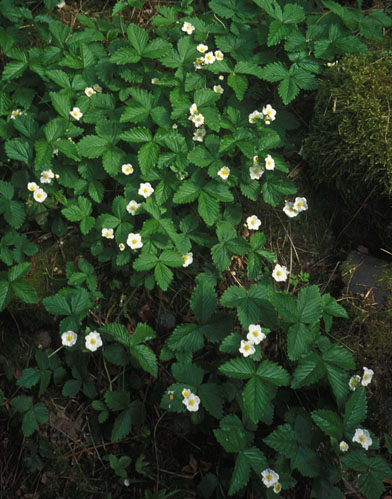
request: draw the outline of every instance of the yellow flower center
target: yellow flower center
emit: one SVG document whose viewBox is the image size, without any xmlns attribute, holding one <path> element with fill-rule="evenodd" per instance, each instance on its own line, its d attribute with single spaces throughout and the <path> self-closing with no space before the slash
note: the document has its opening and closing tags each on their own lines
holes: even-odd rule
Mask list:
<svg viewBox="0 0 392 499">
<path fill-rule="evenodd" d="M 258 336 L 258 332 L 256 331 L 254 331 L 253 334 L 256 338 Z"/>
<path fill-rule="evenodd" d="M 146 193 L 148 192 L 148 189 L 146 188 L 144 188 L 143 192 Z"/>
<path fill-rule="evenodd" d="M 37 198 L 41 198 L 42 196 L 42 194 L 41 193 L 37 193 L 36 197 L 37 195 Z"/>
<path fill-rule="evenodd" d="M 273 479 L 272 475 L 270 474 L 268 474 L 266 478 L 268 481 L 272 481 Z"/>
<path fill-rule="evenodd" d="M 96 342 L 96 339 L 95 338 L 91 338 L 90 342 L 93 346 Z"/>
<path fill-rule="evenodd" d="M 67 336 L 67 341 L 70 342 L 72 341 L 73 337 L 70 335 Z"/>
<path fill-rule="evenodd" d="M 251 348 L 250 347 L 249 345 L 245 345 L 244 348 L 245 351 L 247 351 Z"/>
<path fill-rule="evenodd" d="M 193 406 L 195 403 L 194 399 L 190 399 L 188 402 L 190 406 Z"/>
<path fill-rule="evenodd" d="M 136 206 L 134 204 L 132 207 L 131 205 L 131 210 L 135 211 L 136 210 Z"/>
<path fill-rule="evenodd" d="M 252 220 L 251 223 L 251 225 L 255 225 L 255 220 Z"/>
<path fill-rule="evenodd" d="M 132 244 L 137 244 L 137 240 L 135 239 L 133 239 L 132 242 Z"/>
<path fill-rule="evenodd" d="M 174 400 L 174 395 L 173 394 L 169 394 L 169 400 L 172 400 L 170 401 Z"/>
<path fill-rule="evenodd" d="M 282 273 L 279 269 L 277 272 L 277 276 L 281 276 L 282 274 Z"/>
<path fill-rule="evenodd" d="M 366 436 L 363 435 L 359 436 L 360 443 L 361 441 L 362 443 L 365 442 L 365 437 Z"/>
</svg>

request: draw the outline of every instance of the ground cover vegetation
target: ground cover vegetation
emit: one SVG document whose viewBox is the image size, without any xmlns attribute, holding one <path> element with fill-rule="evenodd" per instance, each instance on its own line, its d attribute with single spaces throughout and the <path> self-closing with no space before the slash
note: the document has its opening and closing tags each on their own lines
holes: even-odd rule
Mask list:
<svg viewBox="0 0 392 499">
<path fill-rule="evenodd" d="M 273 207 L 293 225 L 308 209 L 307 199 L 290 178 L 286 160 L 301 141 L 300 121 L 291 102 L 299 102 L 301 91 L 315 91 L 326 65 L 347 52 L 368 53 L 367 41 L 381 41 L 392 19 L 380 9 L 361 10 L 362 2 L 350 8 L 330 0 L 289 2 L 220 0 L 198 5 L 186 0 L 171 5 L 157 5 L 143 18 L 143 1 L 117 1 L 109 17 L 87 15 L 73 6 L 48 0 L 41 4 L 4 0 L 0 3 L 2 63 L 0 114 L 2 165 L 0 185 L 1 241 L 0 311 L 8 311 L 16 324 L 30 319 L 14 319 L 18 309 L 39 314 L 56 333 L 52 340 L 41 330 L 29 366 L 18 365 L 16 336 L 3 332 L 1 417 L 10 432 L 20 431 L 29 443 L 23 467 L 35 473 L 51 460 L 62 482 L 61 488 L 49 488 L 53 477 L 41 475 L 41 484 L 30 482 L 28 487 L 65 497 L 271 497 L 281 493 L 290 497 L 340 498 L 347 484 L 370 498 L 379 498 L 392 472 L 380 452 L 379 437 L 367 427 L 367 395 L 374 373 L 370 366 L 356 365 L 352 352 L 331 338 L 334 320 L 345 321 L 349 315 L 331 294 L 322 292 L 307 273 L 297 272 L 270 248 L 259 217 L 263 205 Z M 205 465 L 198 470 L 193 454 L 186 469 L 196 481 L 184 490 L 162 484 L 160 425 L 173 424 L 167 431 L 181 435 Z M 74 471 L 62 472 L 70 459 L 81 468 L 81 455 L 91 460 L 94 453 L 99 473 L 112 470 L 105 488 L 78 480 Z M 2 488 L 6 493 L 22 495 L 10 462 L 5 460 Z M 73 441 L 72 449 L 62 460 L 57 455 L 53 431 Z M 37 261 L 51 285 L 50 294 L 37 287 Z M 56 243 L 38 260 L 46 238 Z M 61 262 L 51 276 L 44 261 Z M 158 299 L 164 311 L 153 307 Z"/>
</svg>

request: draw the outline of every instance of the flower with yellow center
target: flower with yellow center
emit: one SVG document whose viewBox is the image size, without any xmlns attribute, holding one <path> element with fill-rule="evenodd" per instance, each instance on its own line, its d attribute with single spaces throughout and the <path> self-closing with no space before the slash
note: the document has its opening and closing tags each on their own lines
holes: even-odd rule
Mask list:
<svg viewBox="0 0 392 499">
<path fill-rule="evenodd" d="M 47 197 L 47 193 L 41 188 L 39 188 L 34 190 L 33 196 L 35 200 L 36 201 L 40 203 L 44 202 Z"/>
<path fill-rule="evenodd" d="M 146 183 L 141 183 L 139 187 L 138 194 L 144 197 L 145 198 L 147 198 L 153 194 L 154 190 L 150 183 L 148 182 Z"/>
<path fill-rule="evenodd" d="M 286 200 L 285 203 L 283 210 L 286 215 L 291 218 L 295 217 L 298 215 L 298 211 L 295 208 L 293 203 Z"/>
<path fill-rule="evenodd" d="M 113 239 L 114 237 L 114 232 L 113 228 L 103 228 L 101 232 L 103 238 Z"/>
<path fill-rule="evenodd" d="M 40 187 L 34 182 L 29 182 L 27 185 L 27 189 L 31 192 L 33 192 Z"/>
<path fill-rule="evenodd" d="M 276 484 L 278 483 L 279 478 L 279 474 L 274 471 L 275 470 L 270 469 L 266 469 L 261 473 L 262 477 L 262 480 L 264 484 L 267 488 L 272 487 Z"/>
<path fill-rule="evenodd" d="M 350 378 L 349 383 L 349 387 L 351 391 L 355 391 L 357 389 L 361 382 L 361 377 L 358 375 L 354 375 Z"/>
<path fill-rule="evenodd" d="M 258 344 L 266 338 L 266 335 L 264 334 L 260 325 L 255 325 L 253 324 L 249 326 L 248 330 L 247 339 L 257 345 Z"/>
<path fill-rule="evenodd" d="M 10 118 L 14 120 L 17 116 L 22 114 L 22 112 L 18 109 L 17 109 L 13 111 L 12 110 Z"/>
<path fill-rule="evenodd" d="M 135 200 L 131 200 L 126 207 L 126 209 L 133 217 L 136 213 L 136 212 L 141 205 L 141 204 L 136 202 Z"/>
<path fill-rule="evenodd" d="M 136 233 L 129 233 L 127 240 L 127 245 L 130 246 L 131 249 L 140 249 L 143 245 L 142 239 L 140 234 Z"/>
<path fill-rule="evenodd" d="M 94 90 L 99 93 L 102 92 L 102 89 L 100 85 L 98 84 L 94 84 L 93 87 Z"/>
<path fill-rule="evenodd" d="M 201 43 L 202 44 L 200 44 L 196 47 L 198 52 L 199 52 L 203 54 L 207 52 L 208 50 L 208 46 L 205 45 Z"/>
<path fill-rule="evenodd" d="M 247 357 L 255 353 L 255 351 L 254 342 L 252 341 L 241 340 L 241 344 L 239 350 L 240 354 L 241 352 L 244 357 Z"/>
<path fill-rule="evenodd" d="M 349 448 L 349 446 L 345 441 L 341 441 L 339 444 L 339 449 L 343 452 L 347 452 Z"/>
<path fill-rule="evenodd" d="M 188 267 L 193 261 L 193 253 L 191 252 L 188 253 L 183 255 L 182 257 L 184 261 L 184 262 L 182 266 L 184 267 Z"/>
<path fill-rule="evenodd" d="M 85 338 L 85 347 L 89 350 L 94 352 L 95 351 L 100 347 L 104 344 L 103 343 L 100 334 L 96 331 L 91 331 Z"/>
<path fill-rule="evenodd" d="M 222 178 L 222 180 L 227 180 L 230 174 L 230 170 L 227 166 L 223 166 L 216 174 Z"/>
<path fill-rule="evenodd" d="M 214 63 L 216 59 L 213 53 L 214 52 L 207 52 L 204 58 L 204 63 L 207 64 L 212 64 Z"/>
<path fill-rule="evenodd" d="M 193 116 L 192 117 L 192 121 L 196 127 L 198 127 L 204 124 L 204 116 L 200 113 Z"/>
<path fill-rule="evenodd" d="M 76 343 L 77 339 L 77 334 L 74 332 L 70 330 L 63 333 L 62 333 L 61 337 L 63 347 L 64 346 L 72 346 Z"/>
<path fill-rule="evenodd" d="M 280 483 L 278 481 L 273 487 L 273 492 L 277 494 L 280 493 L 280 492 L 282 488 Z"/>
<path fill-rule="evenodd" d="M 83 115 L 78 107 L 74 107 L 70 113 L 70 115 L 74 118 L 79 121 L 82 117 Z"/>
<path fill-rule="evenodd" d="M 87 87 L 85 90 L 85 92 L 86 96 L 90 98 L 92 95 L 96 94 L 96 91 L 91 87 Z"/>
<path fill-rule="evenodd" d="M 122 167 L 122 173 L 125 175 L 129 175 L 133 173 L 134 171 L 133 165 L 131 164 L 123 164 Z"/>
<path fill-rule="evenodd" d="M 125 244 L 123 243 L 119 243 L 119 249 L 120 251 L 124 251 L 125 249 Z"/>
<path fill-rule="evenodd" d="M 266 158 L 265 159 L 265 168 L 268 170 L 274 170 L 275 166 L 275 162 L 273 158 L 268 154 Z"/>
<path fill-rule="evenodd" d="M 55 176 L 52 170 L 50 169 L 48 170 L 42 171 L 40 179 L 41 184 L 42 183 L 51 183 L 52 180 Z"/>
<path fill-rule="evenodd" d="M 182 394 L 184 398 L 188 398 L 192 393 L 190 389 L 189 388 L 185 388 L 182 390 Z"/>
<path fill-rule="evenodd" d="M 217 61 L 222 61 L 224 59 L 224 55 L 220 50 L 216 50 L 214 54 Z"/>
<path fill-rule="evenodd" d="M 357 442 L 358 443 L 366 450 L 372 445 L 372 438 L 371 438 L 369 433 L 367 430 L 359 428 L 355 430 L 355 433 L 352 439 L 353 442 Z"/>
<path fill-rule="evenodd" d="M 308 209 L 307 201 L 306 198 L 302 197 L 296 197 L 295 201 L 294 202 L 294 207 L 297 211 L 298 212 L 304 211 Z"/>
<path fill-rule="evenodd" d="M 263 171 L 256 163 L 255 165 L 249 168 L 249 172 L 251 180 L 252 179 L 259 180 L 264 173 L 264 169 Z"/>
<path fill-rule="evenodd" d="M 188 22 L 184 22 L 181 29 L 189 35 L 191 35 L 195 29 L 195 26 Z"/>
<path fill-rule="evenodd" d="M 186 407 L 188 411 L 193 412 L 194 412 L 198 411 L 200 402 L 200 398 L 196 395 L 192 393 L 188 396 L 189 397 L 184 398 L 182 402 Z"/>
<path fill-rule="evenodd" d="M 276 265 L 272 273 L 272 277 L 273 277 L 275 281 L 279 282 L 286 281 L 289 272 L 288 272 L 286 267 L 285 266 L 281 266 L 277 264 Z"/>
<path fill-rule="evenodd" d="M 261 222 L 256 215 L 251 215 L 253 216 L 248 217 L 246 221 L 247 222 L 247 226 L 249 230 L 258 230 L 261 224 Z"/>
<path fill-rule="evenodd" d="M 213 87 L 213 91 L 216 93 L 221 94 L 223 94 L 224 90 L 221 85 L 214 85 Z"/>
<path fill-rule="evenodd" d="M 364 372 L 361 382 L 362 386 L 366 386 L 370 384 L 374 374 L 374 371 L 365 367 L 363 367 Z"/>
<path fill-rule="evenodd" d="M 158 84 L 159 83 L 159 79 L 155 77 L 151 79 L 151 83 L 154 85 Z"/>
</svg>

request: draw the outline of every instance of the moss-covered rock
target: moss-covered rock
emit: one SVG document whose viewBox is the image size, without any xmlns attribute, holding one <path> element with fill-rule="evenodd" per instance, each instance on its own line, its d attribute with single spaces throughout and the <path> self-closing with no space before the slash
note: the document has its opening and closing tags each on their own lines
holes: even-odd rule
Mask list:
<svg viewBox="0 0 392 499">
<path fill-rule="evenodd" d="M 362 235 L 366 227 L 379 231 L 381 243 L 392 242 L 392 230 L 388 235 L 386 229 L 392 220 L 392 117 L 391 112 L 392 102 L 392 40 L 387 40 L 383 45 L 369 50 L 369 54 L 348 54 L 326 72 L 321 82 L 315 103 L 314 114 L 309 134 L 304 146 L 304 156 L 308 163 L 314 182 L 338 194 L 342 209 L 340 218 L 341 228 L 359 211 L 356 220 L 359 224 L 353 228 Z"/>
</svg>

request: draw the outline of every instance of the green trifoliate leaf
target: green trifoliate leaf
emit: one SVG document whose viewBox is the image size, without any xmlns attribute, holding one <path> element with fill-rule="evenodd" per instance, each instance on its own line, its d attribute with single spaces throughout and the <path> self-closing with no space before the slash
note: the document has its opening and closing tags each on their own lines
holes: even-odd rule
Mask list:
<svg viewBox="0 0 392 499">
<path fill-rule="evenodd" d="M 315 337 L 313 334 L 311 329 L 302 323 L 297 323 L 290 326 L 287 337 L 287 348 L 289 357 L 291 360 L 295 360 L 299 358 L 307 349 L 307 347 L 315 341 Z"/>
<path fill-rule="evenodd" d="M 131 347 L 131 353 L 138 361 L 140 365 L 144 370 L 152 375 L 152 376 L 157 377 L 158 371 L 158 365 L 156 356 L 154 352 L 150 348 L 142 344 L 138 344 Z"/>
<path fill-rule="evenodd" d="M 23 370 L 20 376 L 17 381 L 16 385 L 25 388 L 30 388 L 34 386 L 39 382 L 41 377 L 41 373 L 39 369 L 33 368 L 28 368 Z"/>
<path fill-rule="evenodd" d="M 107 141 L 105 138 L 99 137 L 95 135 L 86 135 L 78 142 L 77 147 L 80 155 L 87 158 L 94 159 L 102 156 L 107 149 Z"/>
<path fill-rule="evenodd" d="M 284 456 L 289 459 L 294 458 L 297 452 L 298 448 L 298 436 L 296 431 L 288 424 L 284 424 L 286 425 L 281 425 L 274 431 L 267 436 L 264 441 L 267 445 L 275 450 Z"/>
<path fill-rule="evenodd" d="M 329 382 L 336 399 L 338 406 L 342 404 L 346 398 L 349 392 L 348 377 L 345 371 L 325 361 L 325 365 Z"/>
<path fill-rule="evenodd" d="M 128 435 L 131 430 L 132 424 L 132 418 L 130 409 L 126 409 L 119 414 L 116 418 L 113 427 L 111 437 L 111 441 L 113 442 L 121 440 Z"/>
<path fill-rule="evenodd" d="M 148 36 L 147 31 L 132 23 L 128 25 L 127 32 L 128 38 L 132 45 L 135 49 L 138 55 L 141 56 L 148 42 Z"/>
<path fill-rule="evenodd" d="M 38 427 L 39 423 L 46 423 L 49 418 L 49 414 L 47 408 L 42 404 L 40 403 L 35 405 L 28 410 L 23 417 L 22 422 L 22 429 L 24 436 L 29 437 Z"/>
<path fill-rule="evenodd" d="M 44 298 L 43 303 L 46 310 L 50 313 L 56 315 L 71 315 L 71 309 L 69 304 L 66 298 L 59 294 L 57 294 L 52 296 Z"/>
</svg>

